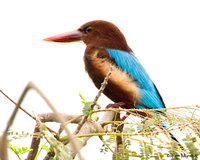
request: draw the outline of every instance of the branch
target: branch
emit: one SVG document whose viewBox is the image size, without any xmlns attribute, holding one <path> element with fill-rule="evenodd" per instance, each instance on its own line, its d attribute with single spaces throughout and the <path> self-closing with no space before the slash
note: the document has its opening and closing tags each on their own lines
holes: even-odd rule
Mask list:
<svg viewBox="0 0 200 160">
<path fill-rule="evenodd" d="M 16 103 L 1 90 L 0 91 L 1 93 L 13 103 L 15 104 L 15 109 L 14 109 L 12 114 L 10 118 L 7 123 L 6 129 L 4 131 L 2 137 L 1 135 L 0 144 L 0 159 L 5 160 L 9 159 L 8 158 L 7 151 L 7 133 L 9 129 L 12 125 L 16 116 L 16 115 L 18 111 L 18 109 L 21 109 L 22 110 L 32 118 L 35 118 L 26 111 L 22 108 L 20 106 L 21 102 L 22 103 L 24 96 L 29 89 L 29 88 L 26 87 L 24 90 L 22 95 L 17 103 Z"/>
<path fill-rule="evenodd" d="M 9 129 L 12 124 L 15 116 L 16 116 L 18 109 L 22 110 L 22 111 L 34 120 L 36 120 L 36 118 L 30 114 L 30 113 L 20 106 L 22 104 L 23 100 L 25 97 L 25 96 L 30 89 L 32 88 L 31 85 L 32 82 L 28 83 L 21 95 L 19 101 L 17 103 L 13 100 L 7 95 L 2 91 L 0 90 L 1 93 L 9 100 L 14 104 L 15 104 L 15 108 L 12 115 L 10 120 L 8 122 L 7 126 Z M 55 133 L 56 135 L 56 132 L 51 129 L 47 127 L 47 129 L 51 132 Z M 7 130 L 8 132 L 8 129 Z"/>
<path fill-rule="evenodd" d="M 57 119 L 64 127 L 64 129 L 68 136 L 70 141 L 71 141 L 72 145 L 74 149 L 78 153 L 79 157 L 80 160 L 84 160 L 84 159 L 80 153 L 79 151 L 79 147 L 73 137 L 73 136 L 67 127 L 67 126 L 64 125 L 64 121 L 65 122 L 63 118 L 64 117 L 60 117 L 58 111 L 56 109 L 48 99 L 36 85 L 31 82 L 29 84 L 31 88 L 35 89 L 37 92 L 44 100 L 48 105 L 53 112 L 54 112 Z"/>
<path fill-rule="evenodd" d="M 8 141 L 7 140 L 7 131 L 6 129 L 0 139 L 0 159 L 3 160 L 8 160 L 7 145 Z"/>
<path fill-rule="evenodd" d="M 113 69 L 113 63 L 110 67 L 110 69 L 105 78 L 104 79 L 103 83 L 102 83 L 98 93 L 95 98 L 92 105 L 91 106 L 92 110 L 93 109 L 95 105 L 96 105 L 98 100 L 103 92 L 107 84 Z"/>
<path fill-rule="evenodd" d="M 20 106 L 21 103 L 24 97 L 23 98 L 23 94 L 22 95 L 20 98 L 19 102 L 17 103 L 14 101 L 2 91 L 0 90 L 1 93 L 9 100 L 13 103 L 14 103 L 16 107 L 13 113 L 14 115 L 13 114 L 14 117 L 12 118 L 14 118 L 16 114 L 18 109 L 20 109 L 30 117 L 35 120 L 35 117 L 33 116 Z M 23 92 L 24 93 L 25 91 L 26 93 L 29 89 L 29 86 L 28 88 L 27 86 Z M 7 122 L 10 124 L 7 124 L 11 126 L 13 124 L 11 123 L 13 119 L 11 119 L 11 121 Z"/>
<path fill-rule="evenodd" d="M 30 114 L 24 109 L 20 106 L 20 105 L 25 97 L 27 93 L 30 89 L 35 89 L 38 94 L 42 97 L 51 109 L 55 114 L 55 117 L 56 115 L 58 121 L 62 124 L 64 129 L 68 136 L 70 141 L 72 141 L 73 146 L 74 148 L 77 152 L 79 156 L 80 160 L 83 160 L 83 158 L 80 153 L 79 151 L 79 147 L 77 145 L 75 140 L 74 140 L 72 135 L 67 127 L 67 126 L 64 125 L 64 120 L 59 115 L 59 114 L 55 108 L 47 98 L 39 89 L 38 87 L 31 82 L 29 82 L 27 86 L 25 88 L 22 94 L 18 103 L 15 102 L 2 91 L 0 90 L 1 93 L 6 97 L 13 103 L 17 106 L 16 107 L 10 119 L 6 128 L 4 136 L 4 140 L 1 140 L 0 143 L 2 147 L 1 152 L 5 147 L 3 146 L 6 146 L 6 152 L 5 150 L 4 152 L 5 153 L 0 155 L 7 155 L 7 152 L 6 154 L 7 149 L 7 144 L 6 135 L 9 128 L 12 124 L 13 120 L 16 115 L 17 111 L 17 109 L 20 109 L 28 115 L 33 119 L 36 120 L 36 118 Z M 47 127 L 50 132 L 54 132 L 55 133 L 54 131 Z M 5 158 L 8 156 L 4 156 Z"/>
<path fill-rule="evenodd" d="M 83 125 L 80 130 L 76 135 L 76 137 L 79 137 L 80 135 L 81 141 L 77 141 L 79 145 L 80 149 L 81 149 L 86 145 L 88 140 L 93 136 L 92 134 L 104 133 L 107 131 L 107 127 L 104 126 L 104 123 L 108 121 L 112 121 L 114 118 L 116 114 L 116 112 L 114 111 L 108 111 L 110 112 L 105 112 L 104 115 L 100 121 L 100 122 L 97 123 L 96 121 L 88 119 L 86 121 Z M 69 147 L 70 151 L 70 155 L 74 158 L 77 153 L 76 152 L 71 146 L 72 146 L 71 141 L 70 143 L 66 145 Z M 92 136 L 82 137 L 81 136 L 82 135 L 88 135 L 86 134 L 91 134 L 91 135 Z M 101 135 L 100 138 L 101 140 Z"/>
<path fill-rule="evenodd" d="M 83 115 L 74 115 L 62 113 L 57 113 L 60 118 L 62 118 L 65 124 L 68 123 L 73 123 L 77 124 L 80 123 L 81 119 L 82 120 Z M 58 122 L 58 123 L 60 122 L 58 118 L 55 113 L 42 113 L 44 114 L 40 114 L 37 116 L 41 117 L 41 122 Z"/>
<path fill-rule="evenodd" d="M 31 147 L 29 147 L 33 150 L 31 151 L 30 151 L 27 157 L 27 160 L 34 160 L 37 154 L 40 143 L 40 137 L 39 136 L 35 136 L 40 132 L 40 130 L 37 123 L 36 123 L 33 136 L 31 144 Z"/>
<path fill-rule="evenodd" d="M 103 83 L 102 83 L 98 93 L 95 98 L 92 105 L 91 104 L 91 109 L 93 109 L 95 105 L 96 105 L 98 100 L 105 88 L 108 82 L 108 81 L 113 69 L 113 63 L 110 67 L 110 69 L 105 78 L 104 79 Z M 85 116 L 82 121 L 79 125 L 74 133 L 75 136 L 79 131 L 83 125 L 86 121 L 88 117 L 89 116 Z"/>
</svg>

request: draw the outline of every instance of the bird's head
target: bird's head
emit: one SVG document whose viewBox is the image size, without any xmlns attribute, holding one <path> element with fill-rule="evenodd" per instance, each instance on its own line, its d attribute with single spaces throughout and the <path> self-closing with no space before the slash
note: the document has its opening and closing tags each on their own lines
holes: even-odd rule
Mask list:
<svg viewBox="0 0 200 160">
<path fill-rule="evenodd" d="M 124 36 L 118 28 L 113 24 L 109 22 L 100 20 L 96 20 L 94 21 L 88 22 L 83 25 L 77 30 L 70 32 L 63 33 L 58 35 L 46 38 L 45 41 L 60 42 L 69 42 L 82 41 L 87 45 L 92 45 L 92 46 L 108 48 L 114 49 L 118 49 L 126 51 L 131 51 L 131 50 L 128 46 L 126 40 Z"/>
</svg>

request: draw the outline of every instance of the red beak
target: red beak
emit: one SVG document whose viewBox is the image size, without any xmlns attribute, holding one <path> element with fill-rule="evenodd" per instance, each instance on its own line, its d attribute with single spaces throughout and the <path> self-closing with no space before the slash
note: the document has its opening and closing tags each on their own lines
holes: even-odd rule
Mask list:
<svg viewBox="0 0 200 160">
<path fill-rule="evenodd" d="M 76 30 L 77 31 L 73 31 L 64 33 L 50 37 L 49 37 L 45 39 L 43 39 L 44 41 L 55 42 L 69 42 L 80 41 L 82 37 L 82 33 L 80 31 Z"/>
</svg>

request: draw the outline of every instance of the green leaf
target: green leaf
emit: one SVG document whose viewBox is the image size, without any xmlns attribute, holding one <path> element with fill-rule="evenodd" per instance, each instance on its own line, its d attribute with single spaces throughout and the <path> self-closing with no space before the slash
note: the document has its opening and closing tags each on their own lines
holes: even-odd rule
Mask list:
<svg viewBox="0 0 200 160">
<path fill-rule="evenodd" d="M 44 146 L 43 144 L 41 148 L 47 151 L 48 152 L 50 152 L 51 151 L 49 147 L 48 146 L 44 144 Z"/>
<path fill-rule="evenodd" d="M 51 151 L 49 147 L 46 145 L 48 143 L 46 142 L 40 147 L 39 151 L 38 151 L 36 156 L 34 160 L 37 160 L 42 150 L 44 150 L 48 152 L 50 152 Z"/>
<path fill-rule="evenodd" d="M 15 153 L 17 157 L 21 160 L 20 156 L 18 155 L 26 153 L 33 150 L 34 149 L 29 149 L 26 147 L 22 147 L 14 146 L 10 143 L 8 143 L 8 148 Z"/>
<path fill-rule="evenodd" d="M 85 102 L 85 104 L 82 111 L 83 113 L 83 115 L 88 116 L 90 115 L 92 110 L 91 105 L 94 103 L 92 102 Z"/>
<path fill-rule="evenodd" d="M 79 91 L 79 95 L 82 100 L 81 102 L 84 104 L 86 103 L 85 99 Z"/>
<path fill-rule="evenodd" d="M 30 149 L 27 147 L 22 147 L 22 153 L 20 154 L 23 154 L 33 150 L 34 149 Z"/>
</svg>

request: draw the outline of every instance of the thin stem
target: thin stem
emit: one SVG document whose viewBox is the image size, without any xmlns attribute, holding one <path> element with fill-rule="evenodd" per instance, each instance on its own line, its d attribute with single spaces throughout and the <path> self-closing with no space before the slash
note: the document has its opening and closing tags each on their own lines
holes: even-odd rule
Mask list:
<svg viewBox="0 0 200 160">
<path fill-rule="evenodd" d="M 104 79 L 103 83 L 102 83 L 97 95 L 96 96 L 94 100 L 92 105 L 91 106 L 92 110 L 93 109 L 95 105 L 96 105 L 98 100 L 105 88 L 108 82 L 108 81 L 113 69 L 113 64 L 111 64 L 110 69 L 105 78 Z M 83 120 L 81 122 L 74 133 L 75 136 L 80 130 L 83 125 L 86 121 L 88 117 L 89 116 L 84 116 Z"/>
<path fill-rule="evenodd" d="M 14 101 L 9 97 L 1 90 L 0 91 L 8 100 L 9 100 L 16 105 L 16 107 L 20 109 L 33 119 L 35 120 L 35 117 L 33 116 L 24 109 L 19 105 L 17 105 L 19 104 Z M 10 125 L 13 123 L 8 124 Z"/>
</svg>

